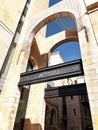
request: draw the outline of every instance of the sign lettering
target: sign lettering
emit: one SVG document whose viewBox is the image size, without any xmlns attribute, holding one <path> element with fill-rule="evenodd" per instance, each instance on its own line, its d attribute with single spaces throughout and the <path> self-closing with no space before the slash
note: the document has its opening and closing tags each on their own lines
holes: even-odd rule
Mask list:
<svg viewBox="0 0 98 130">
<path fill-rule="evenodd" d="M 43 82 L 48 81 L 59 79 L 70 77 L 81 75 L 83 75 L 83 71 L 82 62 L 81 60 L 76 60 L 76 61 L 64 63 L 62 64 L 51 66 L 47 68 L 40 69 L 29 72 L 23 73 L 21 74 L 20 79 L 19 85 L 26 85 L 30 84 Z"/>
</svg>

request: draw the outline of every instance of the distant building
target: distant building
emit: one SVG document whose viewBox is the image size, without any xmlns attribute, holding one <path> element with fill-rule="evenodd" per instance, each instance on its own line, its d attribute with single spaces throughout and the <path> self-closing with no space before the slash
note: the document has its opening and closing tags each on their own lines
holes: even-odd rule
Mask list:
<svg viewBox="0 0 98 130">
<path fill-rule="evenodd" d="M 70 96 L 54 98 L 47 98 L 46 101 L 46 108 L 45 125 L 45 130 L 79 130 L 93 130 L 92 125 L 91 115 L 90 110 L 88 96 L 86 95 L 77 95 L 75 96 Z M 82 77 L 77 77 L 65 79 L 54 81 L 53 81 L 47 84 L 50 85 L 47 87 L 56 87 L 65 85 L 66 88 L 66 85 L 77 84 L 86 82 L 84 76 L 80 76 Z M 59 52 L 55 53 L 54 53 L 50 56 L 49 63 L 50 66 L 53 65 L 57 64 L 62 63 L 64 62 Z"/>
</svg>

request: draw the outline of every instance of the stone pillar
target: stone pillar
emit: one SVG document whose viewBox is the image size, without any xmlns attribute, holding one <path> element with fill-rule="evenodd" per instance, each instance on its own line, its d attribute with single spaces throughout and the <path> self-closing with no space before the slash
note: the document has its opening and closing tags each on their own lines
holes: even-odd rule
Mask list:
<svg viewBox="0 0 98 130">
<path fill-rule="evenodd" d="M 41 84 L 37 84 L 31 85 L 30 90 L 29 96 L 27 109 L 26 114 L 24 126 L 24 130 L 44 130 L 44 125 L 45 111 L 45 107 L 44 92 L 44 88 L 46 87 L 46 83 L 39 83 Z M 34 129 L 35 128 L 37 129 Z"/>
<path fill-rule="evenodd" d="M 79 38 L 81 53 L 82 57 L 83 65 L 85 76 L 86 83 L 87 87 L 87 89 L 90 105 L 92 119 L 93 125 L 94 130 L 98 130 L 98 48 L 96 40 L 94 36 L 93 29 L 90 22 L 89 16 L 90 15 L 86 14 L 82 17 L 83 26 L 84 24 L 84 29 L 81 30 L 78 34 L 79 34 Z"/>
<path fill-rule="evenodd" d="M 20 58 L 19 62 L 16 62 L 15 59 L 17 56 L 18 55 L 19 57 L 19 51 L 18 53 L 19 46 L 18 46 L 16 51 L 15 52 L 12 63 L 7 76 L 3 89 L 0 96 L 0 124 L 3 124 L 1 125 L 0 126 L 0 130 L 13 130 L 13 128 L 15 120 L 17 110 L 20 97 L 20 93 L 21 93 L 19 89 L 18 84 L 20 76 L 21 71 L 24 70 L 25 72 L 26 64 L 27 60 L 28 62 L 28 57 L 24 57 L 25 53 L 23 52 L 21 52 Z M 23 61 L 24 58 L 24 63 Z M 22 70 L 21 68 L 22 66 Z"/>
</svg>

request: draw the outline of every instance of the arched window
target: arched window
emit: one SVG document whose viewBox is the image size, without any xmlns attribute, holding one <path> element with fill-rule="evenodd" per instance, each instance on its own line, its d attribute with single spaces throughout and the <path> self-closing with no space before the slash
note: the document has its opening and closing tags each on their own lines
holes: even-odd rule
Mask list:
<svg viewBox="0 0 98 130">
<path fill-rule="evenodd" d="M 26 72 L 34 70 L 33 69 L 33 67 L 30 61 L 28 61 L 27 68 L 26 67 Z"/>
</svg>

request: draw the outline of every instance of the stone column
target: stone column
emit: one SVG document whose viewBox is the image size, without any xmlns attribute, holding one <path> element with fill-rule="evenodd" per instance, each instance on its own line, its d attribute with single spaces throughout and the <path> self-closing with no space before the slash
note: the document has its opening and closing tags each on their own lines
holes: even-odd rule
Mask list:
<svg viewBox="0 0 98 130">
<path fill-rule="evenodd" d="M 39 83 L 41 84 L 37 84 L 31 85 L 30 90 L 29 96 L 27 109 L 26 114 L 24 128 L 24 130 L 44 130 L 44 126 L 45 112 L 45 108 L 44 93 L 44 88 L 46 87 L 46 83 Z M 35 128 L 37 129 L 34 129 Z"/>
<path fill-rule="evenodd" d="M 20 93 L 21 93 L 19 89 L 18 84 L 20 76 L 20 74 L 22 71 L 23 69 L 25 72 L 26 64 L 27 60 L 28 62 L 28 57 L 30 55 L 23 52 L 22 51 L 20 56 L 19 50 L 20 50 L 19 47 L 21 46 L 18 46 L 15 52 L 12 63 L 7 76 L 3 89 L 0 96 L 0 124 L 3 124 L 1 125 L 0 126 L 0 130 L 13 130 L 13 128 L 15 120 L 17 110 L 20 97 Z M 15 60 L 17 56 L 19 56 L 21 57 L 19 61 L 18 63 L 18 60 Z M 24 56 L 25 55 L 26 55 L 28 56 Z"/>
<path fill-rule="evenodd" d="M 89 16 L 90 15 L 86 14 L 82 17 L 83 26 L 84 24 L 84 29 L 81 30 L 78 34 L 79 34 L 79 38 L 81 53 L 82 57 L 83 65 L 85 76 L 86 83 L 87 87 L 87 89 L 90 105 L 92 119 L 93 125 L 94 130 L 98 130 L 98 48 L 95 37 L 94 36 L 93 29 L 91 25 L 90 18 L 89 20 Z"/>
</svg>

